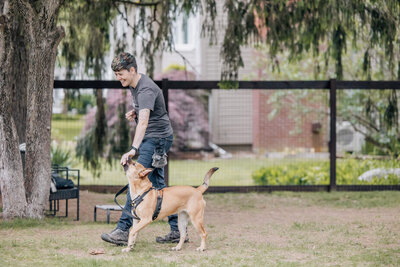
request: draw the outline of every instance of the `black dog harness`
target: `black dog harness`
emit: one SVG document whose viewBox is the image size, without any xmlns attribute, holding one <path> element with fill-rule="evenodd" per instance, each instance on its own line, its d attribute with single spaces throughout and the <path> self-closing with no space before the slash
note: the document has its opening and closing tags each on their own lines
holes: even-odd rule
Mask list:
<svg viewBox="0 0 400 267">
<path fill-rule="evenodd" d="M 140 217 L 136 214 L 136 210 L 139 205 L 143 200 L 146 195 L 152 190 L 156 190 L 157 192 L 157 201 L 155 210 L 152 217 L 153 222 L 158 216 L 160 212 L 163 198 L 163 189 L 159 190 L 153 187 L 152 187 L 131 201 L 131 211 L 129 211 L 124 208 L 118 203 L 117 198 L 123 192 L 128 189 L 129 185 L 128 183 L 127 185 L 117 192 L 114 198 L 114 202 L 122 209 L 122 211 L 129 215 L 132 219 L 140 220 Z"/>
</svg>

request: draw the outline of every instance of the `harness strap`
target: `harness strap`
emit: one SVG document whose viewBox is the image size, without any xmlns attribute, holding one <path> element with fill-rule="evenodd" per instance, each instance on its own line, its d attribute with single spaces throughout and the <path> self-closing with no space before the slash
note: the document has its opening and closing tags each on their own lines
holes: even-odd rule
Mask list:
<svg viewBox="0 0 400 267">
<path fill-rule="evenodd" d="M 152 220 L 154 221 L 158 216 L 160 212 L 163 199 L 163 189 L 159 190 L 157 190 L 157 201 L 155 210 L 153 214 Z"/>
<path fill-rule="evenodd" d="M 137 220 L 140 220 L 140 218 L 136 213 L 136 209 L 138 205 L 142 202 L 144 198 L 147 194 L 149 192 L 154 189 L 156 188 L 152 187 L 150 189 L 146 191 L 141 195 L 137 196 L 136 198 L 132 200 L 131 204 L 131 208 L 133 212 L 133 216 L 131 216 Z"/>
<path fill-rule="evenodd" d="M 140 220 L 140 218 L 136 213 L 136 209 L 138 205 L 142 202 L 144 198 L 151 190 L 155 189 L 156 188 L 152 187 L 151 188 L 135 198 L 131 203 L 131 211 L 129 211 L 120 205 L 117 200 L 117 197 L 129 188 L 129 184 L 128 184 L 125 186 L 117 192 L 114 198 L 114 201 L 122 210 L 124 212 L 133 219 Z M 155 220 L 158 216 L 161 209 L 161 207 L 163 196 L 163 192 L 162 188 L 161 190 L 156 189 L 157 193 L 157 199 L 156 208 L 153 214 L 153 215 L 152 219 Z M 133 211 L 133 216 L 132 214 Z"/>
</svg>

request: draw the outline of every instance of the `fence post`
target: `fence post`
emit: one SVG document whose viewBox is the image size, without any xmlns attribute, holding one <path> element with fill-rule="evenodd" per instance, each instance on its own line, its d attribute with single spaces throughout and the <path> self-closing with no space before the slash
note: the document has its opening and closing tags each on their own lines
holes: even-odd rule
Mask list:
<svg viewBox="0 0 400 267">
<path fill-rule="evenodd" d="M 166 78 L 162 79 L 162 89 L 164 98 L 165 106 L 168 113 L 169 107 L 168 108 L 169 104 L 168 98 L 169 100 L 168 91 L 168 79 L 164 79 Z M 167 157 L 167 164 L 164 168 L 164 178 L 166 186 L 169 186 L 169 160 Z"/>
<path fill-rule="evenodd" d="M 328 191 L 332 191 L 336 190 L 336 110 L 336 79 L 331 79 L 330 82 L 330 140 L 329 144 L 330 160 L 330 181 Z"/>
</svg>

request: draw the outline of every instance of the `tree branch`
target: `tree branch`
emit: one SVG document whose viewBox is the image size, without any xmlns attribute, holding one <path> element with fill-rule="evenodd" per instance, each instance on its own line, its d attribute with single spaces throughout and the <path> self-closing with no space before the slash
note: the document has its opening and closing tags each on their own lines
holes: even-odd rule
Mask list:
<svg viewBox="0 0 400 267">
<path fill-rule="evenodd" d="M 187 77 L 186 72 L 186 63 L 188 63 L 188 64 L 194 71 L 197 75 L 201 75 L 200 74 L 196 69 L 185 56 L 181 53 L 173 46 L 173 51 L 179 55 L 184 62 L 185 66 L 185 74 Z"/>
<path fill-rule="evenodd" d="M 390 146 L 382 144 L 383 143 L 380 143 L 374 139 L 370 136 L 365 136 L 365 140 L 372 144 L 373 145 L 383 150 L 388 153 L 392 152 L 392 149 L 391 151 Z"/>
<path fill-rule="evenodd" d="M 118 0 L 114 2 L 116 3 L 131 4 L 137 6 L 157 6 L 160 2 L 161 1 L 154 2 L 144 3 L 140 3 L 140 0 L 137 1 L 139 2 L 134 2 L 126 0 Z"/>
<path fill-rule="evenodd" d="M 379 129 L 374 125 L 366 120 L 362 117 L 356 114 L 351 114 L 351 116 L 352 116 L 358 120 L 360 122 L 366 127 L 370 129 L 375 130 L 377 132 L 379 132 Z"/>
<path fill-rule="evenodd" d="M 377 141 L 371 136 L 364 132 L 360 129 L 354 124 L 351 121 L 350 123 L 356 132 L 358 132 L 365 136 L 365 140 L 372 144 L 373 145 L 389 153 L 392 151 L 391 147 L 388 145 L 383 144 L 378 141 Z"/>
<path fill-rule="evenodd" d="M 123 12 L 121 11 L 120 10 L 116 2 L 113 2 L 113 4 L 120 16 L 121 14 L 122 18 L 122 20 L 123 18 L 126 22 L 128 26 L 129 27 L 133 28 L 132 27 L 127 18 L 128 17 L 125 17 Z"/>
</svg>

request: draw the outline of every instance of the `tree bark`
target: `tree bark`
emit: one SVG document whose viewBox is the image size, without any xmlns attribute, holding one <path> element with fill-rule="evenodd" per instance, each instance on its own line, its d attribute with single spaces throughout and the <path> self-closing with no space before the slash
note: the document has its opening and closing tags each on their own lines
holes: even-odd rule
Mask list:
<svg viewBox="0 0 400 267">
<path fill-rule="evenodd" d="M 12 22 L 13 33 L 12 31 L 11 44 L 13 47 L 13 55 L 11 59 L 9 67 L 11 68 L 12 77 L 19 77 L 16 79 L 10 79 L 12 103 L 14 103 L 12 116 L 16 125 L 19 142 L 20 144 L 26 142 L 26 134 L 27 94 L 28 62 L 25 61 L 28 57 L 28 53 L 26 36 L 23 24 L 23 18 L 17 12 Z"/>
<path fill-rule="evenodd" d="M 40 1 L 30 2 L 23 0 L 3 1 L 0 4 L 5 23 L 2 24 L 0 57 L 2 66 L 0 72 L 1 95 L 0 116 L 0 137 L 2 142 L 0 160 L 0 180 L 5 218 L 23 217 L 36 218 L 43 218 L 45 209 L 48 202 L 51 172 L 50 143 L 52 104 L 52 97 L 54 77 L 54 67 L 58 45 L 64 35 L 63 28 L 56 28 L 56 18 L 62 1 Z M 18 148 L 18 144 L 21 139 L 13 118 L 20 120 L 25 125 L 26 133 L 26 153 L 25 180 L 23 176 L 21 157 Z M 13 117 L 11 110 L 15 113 L 16 103 L 27 109 L 25 115 Z M 13 65 L 19 63 L 27 67 L 27 73 L 13 72 L 18 66 Z M 10 93 L 19 88 L 26 91 L 26 96 L 19 100 L 18 93 Z M 27 81 L 20 84 L 18 75 L 25 75 Z M 20 56 L 20 60 L 16 61 L 11 57 L 16 54 Z M 16 18 L 24 18 L 18 23 L 14 23 Z M 23 38 L 19 35 L 21 30 L 24 34 Z M 15 51 L 16 47 L 22 50 Z"/>
<path fill-rule="evenodd" d="M 2 193 L 3 207 L 3 217 L 6 219 L 17 217 L 23 217 L 25 213 L 26 204 L 24 183 L 21 157 L 18 146 L 18 139 L 17 130 L 12 113 L 12 84 L 10 74 L 11 69 L 10 65 L 14 54 L 14 49 L 12 41 L 13 30 L 15 26 L 11 21 L 11 15 L 15 6 L 10 6 L 8 2 L 0 0 L 0 188 Z"/>
</svg>

